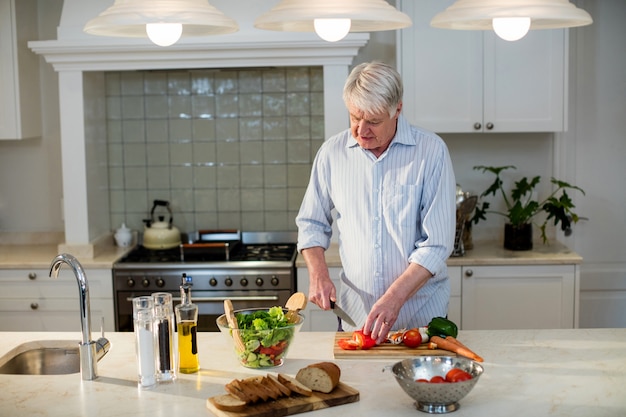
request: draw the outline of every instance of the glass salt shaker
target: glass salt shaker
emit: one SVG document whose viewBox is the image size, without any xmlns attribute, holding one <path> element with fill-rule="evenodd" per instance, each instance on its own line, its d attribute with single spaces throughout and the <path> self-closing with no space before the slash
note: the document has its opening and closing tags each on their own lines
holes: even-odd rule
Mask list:
<svg viewBox="0 0 626 417">
<path fill-rule="evenodd" d="M 148 296 L 141 296 L 133 299 L 133 311 L 136 352 L 138 368 L 138 383 L 141 388 L 148 388 L 154 386 L 157 382 L 156 378 L 155 355 L 155 339 L 153 331 L 154 325 L 154 305 L 152 297 Z"/>
</svg>

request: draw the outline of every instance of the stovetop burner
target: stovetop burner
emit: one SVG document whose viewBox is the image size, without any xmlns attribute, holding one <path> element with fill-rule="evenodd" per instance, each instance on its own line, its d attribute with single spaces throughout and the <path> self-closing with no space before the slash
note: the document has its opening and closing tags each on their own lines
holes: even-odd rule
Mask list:
<svg viewBox="0 0 626 417">
<path fill-rule="evenodd" d="M 209 251 L 196 251 L 184 255 L 184 262 L 181 258 L 181 250 L 179 247 L 163 250 L 154 250 L 148 249 L 142 246 L 138 246 L 121 259 L 118 263 L 171 263 L 194 262 L 214 262 L 227 261 L 224 253 Z M 228 261 L 236 262 L 247 261 L 291 261 L 295 254 L 296 248 L 295 244 L 288 243 L 286 244 L 247 244 L 236 245 L 230 254 Z"/>
</svg>

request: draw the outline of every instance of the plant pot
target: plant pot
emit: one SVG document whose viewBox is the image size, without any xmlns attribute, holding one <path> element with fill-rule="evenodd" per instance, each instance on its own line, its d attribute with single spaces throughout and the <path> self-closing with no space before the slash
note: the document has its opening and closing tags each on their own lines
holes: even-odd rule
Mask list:
<svg viewBox="0 0 626 417">
<path fill-rule="evenodd" d="M 509 250 L 520 251 L 531 250 L 533 246 L 532 237 L 532 223 L 529 223 L 517 226 L 508 223 L 505 224 L 504 239 L 504 248 Z"/>
</svg>

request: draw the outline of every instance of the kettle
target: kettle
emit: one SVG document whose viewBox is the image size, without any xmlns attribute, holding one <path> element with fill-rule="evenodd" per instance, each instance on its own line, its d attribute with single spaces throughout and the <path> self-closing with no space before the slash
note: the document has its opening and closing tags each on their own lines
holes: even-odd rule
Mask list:
<svg viewBox="0 0 626 417">
<path fill-rule="evenodd" d="M 180 231 L 172 225 L 173 221 L 172 213 L 168 201 L 160 200 L 155 200 L 151 212 L 151 218 L 143 220 L 145 224 L 143 240 L 143 246 L 149 249 L 154 249 L 154 250 L 175 248 L 181 244 L 181 238 Z M 164 221 L 164 216 L 159 216 L 158 221 L 154 221 L 154 213 L 157 207 L 164 206 L 169 213 L 169 222 Z"/>
</svg>

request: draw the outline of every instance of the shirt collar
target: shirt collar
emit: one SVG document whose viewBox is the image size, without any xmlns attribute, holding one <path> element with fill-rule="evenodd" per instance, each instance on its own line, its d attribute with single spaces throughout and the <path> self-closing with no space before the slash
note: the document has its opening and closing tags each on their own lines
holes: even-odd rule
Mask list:
<svg viewBox="0 0 626 417">
<path fill-rule="evenodd" d="M 407 120 L 401 113 L 398 118 L 397 128 L 396 133 L 390 145 L 391 146 L 398 144 L 412 146 L 416 145 L 416 141 L 414 137 L 410 133 L 411 126 Z M 352 148 L 358 146 L 358 143 L 350 133 L 346 146 L 348 148 Z"/>
</svg>

